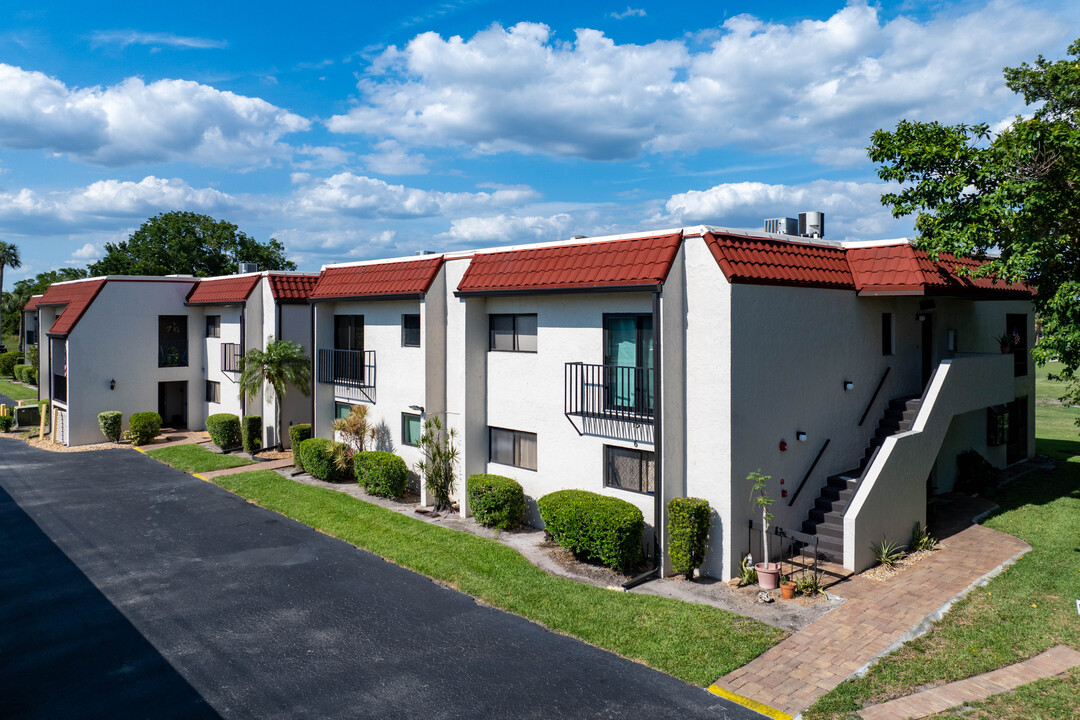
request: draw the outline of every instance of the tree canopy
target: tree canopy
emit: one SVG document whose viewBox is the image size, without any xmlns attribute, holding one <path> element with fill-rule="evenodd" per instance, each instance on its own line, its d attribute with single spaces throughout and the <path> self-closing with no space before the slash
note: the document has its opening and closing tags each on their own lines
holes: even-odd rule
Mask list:
<svg viewBox="0 0 1080 720">
<path fill-rule="evenodd" d="M 125 241 L 105 244 L 106 256 L 89 266 L 90 275 L 148 275 L 189 274 L 201 277 L 234 274 L 240 261 L 256 263 L 259 270 L 296 270 L 296 264 L 286 259 L 284 244 L 272 238 L 265 243 L 260 243 L 243 232 L 233 223 L 186 211 L 175 211 L 160 214 L 148 220 Z"/>
<path fill-rule="evenodd" d="M 1080 43 L 1079 39 L 1068 47 L 1068 59 L 1049 61 L 1040 55 L 1033 63 L 1003 69 L 1007 87 L 1023 96 L 1031 111 L 1028 116 L 1017 116 L 1009 126 L 995 132 L 987 124 L 959 125 L 902 121 L 893 131 L 879 130 L 873 134 L 868 156 L 880 165 L 879 177 L 900 183 L 900 191 L 883 195 L 882 202 L 898 217 L 916 213 L 917 244 L 935 257 L 942 253 L 990 260 L 979 272 L 1011 281 L 1024 281 L 1036 291 L 1034 301 L 1044 334 L 1032 352 L 1040 364 L 1055 358 L 1064 364 L 1063 378 L 1069 381 L 1067 400 L 1080 404 L 1080 204 Z"/>
</svg>

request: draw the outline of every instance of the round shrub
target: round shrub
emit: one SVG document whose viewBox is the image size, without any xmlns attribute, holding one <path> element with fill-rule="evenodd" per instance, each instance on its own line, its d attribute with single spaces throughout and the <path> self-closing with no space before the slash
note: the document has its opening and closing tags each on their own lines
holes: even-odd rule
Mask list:
<svg viewBox="0 0 1080 720">
<path fill-rule="evenodd" d="M 365 451 L 353 455 L 354 472 L 358 483 L 370 494 L 383 497 L 396 498 L 403 496 L 408 480 L 408 468 L 404 460 L 391 452 L 379 451 Z"/>
<path fill-rule="evenodd" d="M 262 426 L 262 417 L 258 415 L 245 415 L 241 424 L 241 434 L 242 444 L 244 452 L 251 454 L 256 452 L 261 448 Z"/>
<path fill-rule="evenodd" d="M 642 563 L 642 540 L 644 529 L 644 520 L 640 509 L 627 501 L 582 490 L 561 490 L 541 497 L 538 502 L 539 511 L 547 530 L 559 544 L 584 559 L 594 561 L 616 570 L 628 570 Z"/>
<path fill-rule="evenodd" d="M 212 442 L 223 450 L 228 450 L 240 447 L 241 443 L 241 429 L 239 417 L 233 414 L 225 413 L 218 413 L 207 417 L 205 423 Z"/>
<path fill-rule="evenodd" d="M 143 445 L 152 441 L 159 433 L 162 421 L 161 416 L 156 412 L 144 412 L 131 415 L 129 419 L 129 437 L 133 445 Z"/>
<path fill-rule="evenodd" d="M 19 363 L 22 356 L 18 351 L 11 351 L 0 354 L 0 377 L 9 378 L 14 378 L 13 372 L 15 365 Z"/>
<path fill-rule="evenodd" d="M 21 382 L 27 382 L 26 375 L 26 371 L 30 369 L 31 365 L 19 363 L 13 367 L 12 374 L 15 379 Z"/>
<path fill-rule="evenodd" d="M 483 526 L 509 530 L 524 523 L 526 508 L 524 491 L 520 484 L 514 480 L 503 476 L 486 474 L 476 474 L 469 477 L 466 482 L 466 490 L 469 506 L 477 522 Z"/>
<path fill-rule="evenodd" d="M 119 411 L 105 411 L 98 414 L 98 418 L 99 426 L 104 436 L 112 442 L 119 442 L 122 436 L 122 413 Z"/>
<path fill-rule="evenodd" d="M 352 463 L 347 454 L 344 444 L 323 438 L 312 438 L 304 441 L 300 444 L 300 453 L 304 470 L 316 478 L 332 482 L 346 482 L 352 477 Z M 335 455 L 346 458 L 345 468 L 340 468 L 335 460 Z"/>
<path fill-rule="evenodd" d="M 0 432 L 9 432 L 13 426 L 15 418 L 10 415 L 0 415 Z"/>
<path fill-rule="evenodd" d="M 668 504 L 669 553 L 673 570 L 676 574 L 685 574 L 688 579 L 692 579 L 694 570 L 704 562 L 709 530 L 711 511 L 708 501 L 700 498 L 684 497 L 671 499 Z"/>
<path fill-rule="evenodd" d="M 300 454 L 299 449 L 302 442 L 312 437 L 311 425 L 306 423 L 291 425 L 289 429 L 290 447 L 293 452 L 294 465 L 300 470 L 304 470 Z"/>
</svg>

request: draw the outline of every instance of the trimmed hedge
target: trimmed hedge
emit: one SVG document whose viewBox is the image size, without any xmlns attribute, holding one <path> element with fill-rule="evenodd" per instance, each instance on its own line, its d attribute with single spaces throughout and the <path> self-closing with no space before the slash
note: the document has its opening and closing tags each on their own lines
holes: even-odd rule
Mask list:
<svg viewBox="0 0 1080 720">
<path fill-rule="evenodd" d="M 15 418 L 11 415 L 2 415 L 0 418 L 0 432 L 9 432 L 13 426 Z"/>
<path fill-rule="evenodd" d="M 262 417 L 259 415 L 245 415 L 241 423 L 241 439 L 244 452 L 249 454 L 253 454 L 261 448 L 262 426 Z"/>
<path fill-rule="evenodd" d="M 343 444 L 324 438 L 310 438 L 300 443 L 300 453 L 304 470 L 316 478 L 332 482 L 347 482 L 353 475 L 351 458 L 343 470 L 336 466 L 333 457 L 335 446 L 345 447 Z"/>
<path fill-rule="evenodd" d="M 22 356 L 18 351 L 11 351 L 0 354 L 0 377 L 8 378 L 9 377 L 14 378 L 13 372 L 15 365 L 19 363 Z"/>
<path fill-rule="evenodd" d="M 294 464 L 298 470 L 304 470 L 299 450 L 302 442 L 312 437 L 312 430 L 310 424 L 304 423 L 289 426 L 290 447 L 293 453 Z"/>
<path fill-rule="evenodd" d="M 119 411 L 105 411 L 98 414 L 99 427 L 106 438 L 112 442 L 119 442 L 122 436 L 122 413 Z"/>
<path fill-rule="evenodd" d="M 643 560 L 642 547 L 644 520 L 640 509 L 627 501 L 582 490 L 561 490 L 541 497 L 538 502 L 539 511 L 547 530 L 560 545 L 584 559 L 595 561 L 616 570 L 627 570 L 639 566 Z"/>
<path fill-rule="evenodd" d="M 354 473 L 359 485 L 372 495 L 391 498 L 397 498 L 403 496 L 408 480 L 408 468 L 404 460 L 391 452 L 381 451 L 366 451 L 358 453 L 353 456 Z"/>
<path fill-rule="evenodd" d="M 676 498 L 670 500 L 668 504 L 669 552 L 673 571 L 678 574 L 685 574 L 688 579 L 693 579 L 694 570 L 704 562 L 709 532 L 711 509 L 707 500 L 690 497 Z"/>
<path fill-rule="evenodd" d="M 149 443 L 158 435 L 161 428 L 162 420 L 160 415 L 156 412 L 143 412 L 131 415 L 129 419 L 129 437 L 133 445 L 143 445 Z"/>
<path fill-rule="evenodd" d="M 223 450 L 230 450 L 241 446 L 241 428 L 239 416 L 228 413 L 217 413 L 206 418 L 205 425 L 213 443 Z"/>
<path fill-rule="evenodd" d="M 466 490 L 469 506 L 477 522 L 483 526 L 509 530 L 524 523 L 526 509 L 525 496 L 522 486 L 514 480 L 503 476 L 487 474 L 476 474 L 469 477 L 466 482 Z"/>
<path fill-rule="evenodd" d="M 34 365 L 28 365 L 26 370 L 24 372 L 24 382 L 31 385 L 38 385 L 38 368 Z"/>
<path fill-rule="evenodd" d="M 27 382 L 26 375 L 27 370 L 31 369 L 31 365 L 18 363 L 18 364 L 14 365 L 12 372 L 13 378 L 21 382 Z"/>
</svg>

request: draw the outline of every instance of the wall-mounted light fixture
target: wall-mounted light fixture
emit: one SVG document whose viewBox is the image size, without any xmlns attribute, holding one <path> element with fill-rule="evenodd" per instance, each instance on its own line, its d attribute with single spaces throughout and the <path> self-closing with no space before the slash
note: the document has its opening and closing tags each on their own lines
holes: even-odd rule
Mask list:
<svg viewBox="0 0 1080 720">
<path fill-rule="evenodd" d="M 844 380 L 843 385 L 844 391 L 849 391 L 853 390 L 855 385 L 853 381 Z"/>
<path fill-rule="evenodd" d="M 109 386 L 110 390 L 114 390 L 116 382 L 115 379 L 110 379 L 109 384 Z"/>
<path fill-rule="evenodd" d="M 424 406 L 415 405 L 411 405 L 410 404 L 409 409 L 419 413 L 424 414 L 425 410 Z"/>
<path fill-rule="evenodd" d="M 807 439 L 807 433 L 803 431 L 796 431 L 796 437 L 799 442 L 805 442 Z"/>
</svg>

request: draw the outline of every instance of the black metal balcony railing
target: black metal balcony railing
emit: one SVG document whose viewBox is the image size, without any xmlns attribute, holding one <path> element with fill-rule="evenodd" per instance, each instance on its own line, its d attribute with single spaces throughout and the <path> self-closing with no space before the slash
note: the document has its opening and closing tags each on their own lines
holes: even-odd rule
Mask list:
<svg viewBox="0 0 1080 720">
<path fill-rule="evenodd" d="M 236 373 L 240 372 L 240 362 L 241 358 L 240 345 L 237 343 L 223 343 L 221 346 L 221 368 L 222 372 L 231 372 Z"/>
<path fill-rule="evenodd" d="M 578 362 L 565 364 L 564 412 L 568 415 L 645 423 L 652 423 L 654 414 L 655 378 L 654 369 L 645 367 L 587 364 Z"/>
<path fill-rule="evenodd" d="M 367 388 L 374 387 L 375 383 L 376 356 L 374 350 L 363 351 L 320 349 L 318 353 L 318 382 L 356 388 Z"/>
</svg>

